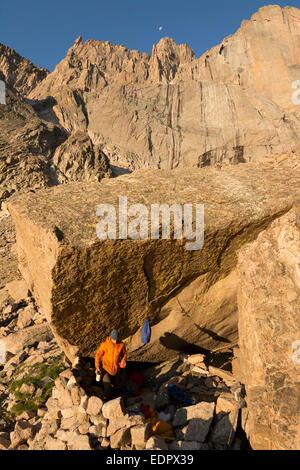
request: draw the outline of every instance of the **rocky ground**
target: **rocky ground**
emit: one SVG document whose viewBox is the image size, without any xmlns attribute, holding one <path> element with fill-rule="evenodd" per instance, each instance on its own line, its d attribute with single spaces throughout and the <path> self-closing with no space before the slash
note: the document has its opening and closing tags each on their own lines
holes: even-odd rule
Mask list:
<svg viewBox="0 0 300 470">
<path fill-rule="evenodd" d="M 129 357 L 127 372 L 142 371 L 144 383 L 140 395 L 112 402 L 108 412 L 102 400 L 102 390 L 95 381 L 93 361 L 85 357 L 75 366 L 64 357 L 62 338 L 67 338 L 55 326 L 56 319 L 62 318 L 68 327 L 77 323 L 65 315 L 47 316 L 44 306 L 38 308 L 27 286 L 37 286 L 34 296 L 40 301 L 45 290 L 40 288 L 40 281 L 48 262 L 40 264 L 42 260 L 49 260 L 43 252 L 30 260 L 35 282 L 26 282 L 16 272 L 16 250 L 19 254 L 19 268 L 29 265 L 20 251 L 22 237 L 28 249 L 27 259 L 39 249 L 36 240 L 43 240 L 45 247 L 47 237 L 52 248 L 53 232 L 38 228 L 41 236 L 26 240 L 31 232 L 33 224 L 24 225 L 24 208 L 17 219 L 17 251 L 11 218 L 2 203 L 1 222 L 4 235 L 1 247 L 0 269 L 1 277 L 0 301 L 1 313 L 0 337 L 8 352 L 1 376 L 1 443 L 6 448 L 36 449 L 55 448 L 81 449 L 127 448 L 214 449 L 241 448 L 246 445 L 248 436 L 252 449 L 298 449 L 299 423 L 298 365 L 291 360 L 291 344 L 299 338 L 299 272 L 296 267 L 299 256 L 299 207 L 288 208 L 297 200 L 298 184 L 297 164 L 291 168 L 283 160 L 280 170 L 265 166 L 262 174 L 259 169 L 249 181 L 250 194 L 262 195 L 255 207 L 256 212 L 261 204 L 261 210 L 255 217 L 253 201 L 249 204 L 254 229 L 262 230 L 253 242 L 238 231 L 237 241 L 223 250 L 229 263 L 235 263 L 232 253 L 238 252 L 237 269 L 221 281 L 218 289 L 211 288 L 201 305 L 212 322 L 212 328 L 203 328 L 215 341 L 200 350 L 192 330 L 203 323 L 203 315 L 183 317 L 182 310 L 189 310 L 190 298 L 198 295 L 197 278 L 188 293 L 184 288 L 178 295 L 177 324 L 167 316 L 157 325 L 153 324 L 151 342 L 140 348 L 140 330 L 135 335 L 134 349 L 126 340 Z M 188 407 L 171 399 L 167 392 L 170 381 L 194 400 Z M 224 314 L 226 310 L 238 336 L 238 343 L 224 341 Z M 91 294 L 97 316 L 90 321 L 91 331 L 95 326 L 104 297 L 94 301 L 100 290 L 92 284 L 85 291 Z M 87 316 L 80 313 L 81 324 L 76 333 L 78 343 L 87 344 Z M 32 201 L 39 199 L 31 196 L 26 210 L 32 219 L 31 212 L 44 213 L 43 207 L 50 207 L 51 200 L 48 196 L 41 207 Z M 80 212 L 76 212 L 76 223 L 51 224 L 62 228 L 67 240 L 79 223 Z M 65 273 L 74 273 L 74 265 L 66 265 L 65 259 L 58 267 L 56 278 L 66 280 Z M 99 342 L 108 332 L 97 331 L 94 347 L 78 353 L 82 356 L 91 354 Z M 229 172 L 236 172 L 235 185 L 245 170 L 250 173 L 252 165 L 245 164 L 241 169 L 232 167 Z M 56 294 L 56 299 L 70 301 L 63 284 Z M 155 414 L 149 422 L 140 405 L 149 406 Z M 247 408 L 242 406 L 240 383 L 245 384 Z M 154 355 L 155 349 L 161 344 L 166 347 L 165 356 Z M 260 191 L 273 181 L 275 187 L 266 195 Z M 132 290 L 132 303 L 142 294 L 140 288 Z M 216 236 L 212 245 L 208 245 L 208 255 L 216 253 Z M 214 174 L 214 184 L 230 170 Z M 238 306 L 238 315 L 233 314 L 231 297 Z M 112 327 L 111 308 L 107 314 L 108 328 Z M 55 330 L 60 346 L 53 339 L 50 323 Z M 170 261 L 168 256 L 162 257 L 158 248 L 156 259 Z M 172 426 L 167 436 L 161 432 L 168 425 Z M 222 346 L 222 354 L 208 353 Z M 126 286 L 135 285 L 137 275 Z M 79 296 L 80 288 L 74 297 L 77 306 Z M 148 360 L 160 363 L 151 368 Z M 206 170 L 200 170 L 202 181 L 206 174 Z M 120 177 L 118 189 L 129 180 L 123 182 Z M 85 192 L 85 210 L 89 195 Z M 235 208 L 241 218 L 240 205 Z M 245 222 L 249 229 L 249 218 L 245 217 Z M 52 204 L 53 209 L 64 205 Z M 144 315 L 144 304 L 139 311 Z M 169 272 L 174 273 L 173 262 Z M 105 281 L 107 269 L 101 279 Z M 171 331 L 175 326 L 182 330 Z M 55 280 L 54 290 L 59 286 Z M 276 186 L 276 201 L 273 196 Z M 157 269 L 154 274 L 164 271 Z"/>
<path fill-rule="evenodd" d="M 189 355 L 181 354 L 175 359 L 143 369 L 143 383 L 138 396 L 119 396 L 105 403 L 102 399 L 102 388 L 95 380 L 93 361 L 83 358 L 72 365 L 64 355 L 52 335 L 47 322 L 30 295 L 20 300 L 21 293 L 28 294 L 23 280 L 15 281 L 13 293 L 18 302 L 8 296 L 2 303 L 0 313 L 0 339 L 7 346 L 6 363 L 0 367 L 0 449 L 37 450 L 89 450 L 118 449 L 180 449 L 187 450 L 240 448 L 246 445 L 241 425 L 248 418 L 243 397 L 243 388 L 228 370 L 230 366 L 229 354 L 204 356 L 200 354 Z M 185 406 L 168 395 L 167 388 L 170 383 L 178 386 L 192 401 L 190 406 Z M 151 421 L 139 411 L 142 404 L 152 409 L 156 417 Z M 142 368 L 129 361 L 127 375 Z M 164 422 L 170 425 L 164 435 Z M 223 369 L 213 366 L 222 364 Z"/>
</svg>

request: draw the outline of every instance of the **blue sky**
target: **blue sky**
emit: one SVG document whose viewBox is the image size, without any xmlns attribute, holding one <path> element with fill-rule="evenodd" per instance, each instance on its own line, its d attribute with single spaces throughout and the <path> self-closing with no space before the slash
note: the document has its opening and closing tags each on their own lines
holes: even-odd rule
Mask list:
<svg viewBox="0 0 300 470">
<path fill-rule="evenodd" d="M 221 42 L 224 38 L 238 29 L 242 20 L 247 19 L 259 8 L 272 2 L 255 0 L 213 0 L 207 1 L 185 0 L 52 0 L 1 0 L 0 9 L 0 42 L 14 49 L 23 56 L 31 60 L 37 65 L 52 69 L 64 57 L 76 38 L 81 34 L 84 41 L 88 39 L 107 40 L 115 44 L 122 44 L 131 49 L 136 49 L 151 54 L 152 45 L 165 36 L 171 37 L 178 43 L 188 43 L 195 52 L 198 57 L 208 49 Z M 300 7 L 300 0 L 287 2 L 273 2 L 282 6 L 286 5 Z"/>
</svg>

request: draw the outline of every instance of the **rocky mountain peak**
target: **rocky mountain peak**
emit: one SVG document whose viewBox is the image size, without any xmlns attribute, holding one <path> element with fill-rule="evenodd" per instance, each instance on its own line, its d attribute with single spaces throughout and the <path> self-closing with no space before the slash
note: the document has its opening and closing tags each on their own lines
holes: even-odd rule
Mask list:
<svg viewBox="0 0 300 470">
<path fill-rule="evenodd" d="M 193 51 L 188 44 L 177 44 L 172 38 L 164 37 L 159 41 L 157 45 L 153 45 L 152 52 L 152 56 L 150 61 L 151 65 L 150 68 L 151 72 L 150 73 L 153 77 L 155 81 L 160 81 L 173 80 L 180 65 L 191 62 L 195 56 Z"/>
<path fill-rule="evenodd" d="M 268 154 L 277 154 L 300 151 L 298 108 L 291 99 L 294 92 L 291 84 L 298 79 L 300 43 L 294 39 L 300 37 L 300 9 L 270 5 L 261 9 L 249 20 L 245 20 L 237 32 L 231 35 L 197 59 L 189 44 L 178 44 L 170 37 L 164 37 L 153 47 L 151 57 L 147 54 L 105 41 L 88 40 L 83 43 L 79 38 L 55 70 L 28 95 L 38 101 L 52 95 L 57 104 L 42 116 L 57 120 L 68 132 L 79 131 L 88 132 L 95 145 L 101 145 L 113 165 L 131 170 L 144 167 L 161 168 L 174 168 L 178 166 L 200 167 L 210 165 L 256 161 Z"/>
<path fill-rule="evenodd" d="M 257 12 L 254 13 L 251 17 L 251 21 L 270 21 L 280 17 L 283 18 L 286 16 L 290 15 L 290 14 L 298 16 L 297 14 L 299 11 L 297 8 L 288 6 L 282 7 L 278 5 L 274 4 L 269 4 L 271 5 L 266 5 L 259 8 Z"/>
<path fill-rule="evenodd" d="M 185 62 L 189 62 L 195 57 L 195 53 L 188 44 L 177 44 L 173 39 L 168 37 L 163 37 L 165 38 L 161 38 L 157 45 L 154 45 L 152 51 L 152 56 L 156 53 L 160 59 L 164 56 L 167 57 L 171 60 L 174 60 L 176 57 L 181 63 Z"/>
<path fill-rule="evenodd" d="M 82 44 L 82 36 L 80 35 L 75 41 L 75 45 L 79 45 Z"/>
<path fill-rule="evenodd" d="M 0 43 L 0 69 L 7 84 L 15 90 L 26 96 L 29 93 L 48 75 L 49 71 L 46 69 L 35 66 L 31 61 L 26 59 L 21 56 L 14 50 Z"/>
</svg>

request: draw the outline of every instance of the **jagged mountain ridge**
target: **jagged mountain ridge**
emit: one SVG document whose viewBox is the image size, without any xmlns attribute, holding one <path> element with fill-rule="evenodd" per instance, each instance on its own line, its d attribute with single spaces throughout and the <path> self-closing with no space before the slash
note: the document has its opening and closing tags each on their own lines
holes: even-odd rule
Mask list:
<svg viewBox="0 0 300 470">
<path fill-rule="evenodd" d="M 47 69 L 35 66 L 30 60 L 24 58 L 11 48 L 0 43 L 0 70 L 3 74 L 6 84 L 24 96 L 31 92 L 37 85 L 41 81 L 46 77 L 49 72 Z"/>
<path fill-rule="evenodd" d="M 197 59 L 191 48 L 186 44 L 177 45 L 171 38 L 164 38 L 152 49 L 152 56 L 102 41 L 89 40 L 84 43 L 80 37 L 70 49 L 65 59 L 41 82 L 28 95 L 33 105 L 38 105 L 39 101 L 51 96 L 53 100 L 51 105 L 43 107 L 40 115 L 45 119 L 60 123 L 68 132 L 82 131 L 87 132 L 95 144 L 99 145 L 108 156 L 112 164 L 132 169 L 144 167 L 165 168 L 257 161 L 264 155 L 299 151 L 299 110 L 292 100 L 292 83 L 298 78 L 300 66 L 300 44 L 297 40 L 300 36 L 300 12 L 297 8 L 272 5 L 262 8 L 249 19 L 244 21 L 238 31 Z"/>
<path fill-rule="evenodd" d="M 300 122 L 299 107 L 292 102 L 292 83 L 298 79 L 300 67 L 300 9 L 270 5 L 260 9 L 248 20 L 243 21 L 238 31 L 224 39 L 222 43 L 197 58 L 188 44 L 176 44 L 171 38 L 163 38 L 153 48 L 151 55 L 102 41 L 78 39 L 52 73 L 37 67 L 5 46 L 0 46 L 0 68 L 8 85 L 21 94 L 35 110 L 41 119 L 64 128 L 68 134 L 85 135 L 110 161 L 111 165 L 132 170 L 145 167 L 160 168 L 192 167 L 258 161 L 265 155 L 300 152 Z M 60 180 L 69 180 L 64 174 Z M 76 142 L 74 137 L 68 142 Z"/>
</svg>

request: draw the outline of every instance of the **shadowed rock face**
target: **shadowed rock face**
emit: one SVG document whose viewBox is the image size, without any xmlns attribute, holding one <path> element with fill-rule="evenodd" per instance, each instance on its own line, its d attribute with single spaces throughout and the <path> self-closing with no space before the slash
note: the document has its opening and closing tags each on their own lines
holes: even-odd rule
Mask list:
<svg viewBox="0 0 300 470">
<path fill-rule="evenodd" d="M 184 343 L 208 349 L 232 344 L 237 342 L 236 303 L 235 293 L 237 278 L 234 273 L 238 251 L 241 246 L 251 241 L 276 218 L 288 211 L 299 196 L 299 163 L 288 159 L 279 166 L 246 164 L 223 169 L 173 170 L 141 170 L 114 180 L 105 179 L 100 183 L 75 183 L 60 186 L 21 197 L 13 197 L 8 206 L 16 227 L 20 271 L 40 304 L 60 344 L 70 358 L 77 354 L 92 354 L 99 343 L 114 328 L 118 328 L 123 338 L 128 336 L 128 348 L 133 357 L 141 344 L 134 335 L 142 325 L 147 308 L 147 287 L 150 301 L 148 313 L 154 332 L 153 341 L 141 350 L 143 360 L 158 361 L 177 353 Z M 205 242 L 202 250 L 188 251 L 185 247 L 186 240 L 98 240 L 95 229 L 99 219 L 96 215 L 96 208 L 101 203 L 110 203 L 117 207 L 120 194 L 128 196 L 128 204 L 143 203 L 149 208 L 151 203 L 205 203 Z"/>
<path fill-rule="evenodd" d="M 106 156 L 98 146 L 94 145 L 87 134 L 78 132 L 68 138 L 68 134 L 58 125 L 40 119 L 34 110 L 22 97 L 15 93 L 10 87 L 6 85 L 6 104 L 0 104 L 0 203 L 16 191 L 34 190 L 70 181 L 99 181 L 104 177 L 110 177 L 112 173 Z"/>
<path fill-rule="evenodd" d="M 108 177 L 112 176 L 112 171 L 111 171 L 108 159 L 98 146 L 95 146 L 87 134 L 80 132 L 76 132 L 69 137 L 63 144 L 59 146 L 53 158 L 53 162 L 54 170 L 60 183 L 65 183 L 73 181 L 85 181 L 100 182 L 103 177 Z"/>
<path fill-rule="evenodd" d="M 41 188 L 52 184 L 50 172 L 50 159 L 56 148 L 60 144 L 67 138 L 66 133 L 58 126 L 41 120 L 31 106 L 26 103 L 22 98 L 13 92 L 11 88 L 6 86 L 6 104 L 0 104 L 0 202 L 16 191 Z"/>
<path fill-rule="evenodd" d="M 56 123 L 60 122 L 68 132 L 87 131 L 94 144 L 99 144 L 113 165 L 133 170 L 146 167 L 157 168 L 196 167 L 258 161 L 266 154 L 280 154 L 284 152 L 300 151 L 299 128 L 299 107 L 292 99 L 293 92 L 292 83 L 299 79 L 299 63 L 300 10 L 290 7 L 281 8 L 275 5 L 262 8 L 248 20 L 244 21 L 238 31 L 197 59 L 188 44 L 177 45 L 171 38 L 163 38 L 153 48 L 151 56 L 106 42 L 92 40 L 75 42 L 66 56 L 49 75 L 30 92 L 29 98 L 38 102 L 49 96 L 53 98 L 51 106 L 45 106 L 40 112 L 41 117 Z"/>
<path fill-rule="evenodd" d="M 273 222 L 268 229 L 259 235 L 256 240 L 243 248 L 240 253 L 237 269 L 239 278 L 238 291 L 240 366 L 247 393 L 247 403 L 249 410 L 249 429 L 251 446 L 255 449 L 299 449 L 300 445 L 300 320 L 299 312 L 300 300 L 300 211 L 298 207 Z"/>
</svg>

